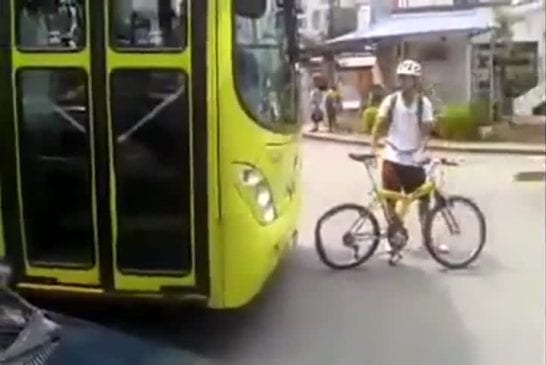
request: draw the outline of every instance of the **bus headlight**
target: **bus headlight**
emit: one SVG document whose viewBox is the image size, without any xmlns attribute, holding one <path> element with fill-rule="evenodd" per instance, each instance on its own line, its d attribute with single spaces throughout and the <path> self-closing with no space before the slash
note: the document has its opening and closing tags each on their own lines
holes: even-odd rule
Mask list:
<svg viewBox="0 0 546 365">
<path fill-rule="evenodd" d="M 275 210 L 273 206 L 268 206 L 264 212 L 263 217 L 265 222 L 269 224 L 273 222 L 276 218 L 276 214 Z"/>
<path fill-rule="evenodd" d="M 243 185 L 251 187 L 259 185 L 264 179 L 263 175 L 257 170 L 249 167 L 244 169 L 241 172 L 241 181 Z"/>
<path fill-rule="evenodd" d="M 274 204 L 273 195 L 268 183 L 264 176 L 257 168 L 247 165 L 238 164 L 238 179 L 236 186 L 241 195 L 248 205 L 256 219 L 263 224 L 272 224 L 277 218 L 277 212 Z"/>
<path fill-rule="evenodd" d="M 272 201 L 272 195 L 270 191 L 267 187 L 263 186 L 258 186 L 256 190 L 256 200 L 259 206 L 264 209 L 271 205 Z"/>
</svg>

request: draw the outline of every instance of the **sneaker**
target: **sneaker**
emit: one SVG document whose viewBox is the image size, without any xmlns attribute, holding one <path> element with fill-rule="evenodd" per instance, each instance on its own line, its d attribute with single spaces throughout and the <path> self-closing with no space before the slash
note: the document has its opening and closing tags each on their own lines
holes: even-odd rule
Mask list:
<svg viewBox="0 0 546 365">
<path fill-rule="evenodd" d="M 392 248 L 389 242 L 387 241 L 389 240 L 385 240 L 384 243 L 384 251 L 385 253 L 389 253 L 389 255 L 392 251 Z"/>
</svg>

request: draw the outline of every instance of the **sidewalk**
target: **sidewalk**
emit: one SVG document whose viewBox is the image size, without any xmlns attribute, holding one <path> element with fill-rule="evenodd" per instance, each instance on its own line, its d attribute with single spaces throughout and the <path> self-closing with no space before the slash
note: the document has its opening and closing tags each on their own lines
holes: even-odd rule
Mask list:
<svg viewBox="0 0 546 365">
<path fill-rule="evenodd" d="M 438 140 L 431 140 L 428 145 L 431 150 L 442 151 L 461 152 L 480 153 L 503 154 L 540 155 L 546 156 L 546 146 L 541 144 L 514 143 L 496 142 L 458 142 Z M 302 136 L 306 139 L 356 145 L 369 146 L 372 138 L 368 135 L 335 134 L 321 131 L 312 133 L 308 131 L 304 131 Z"/>
</svg>

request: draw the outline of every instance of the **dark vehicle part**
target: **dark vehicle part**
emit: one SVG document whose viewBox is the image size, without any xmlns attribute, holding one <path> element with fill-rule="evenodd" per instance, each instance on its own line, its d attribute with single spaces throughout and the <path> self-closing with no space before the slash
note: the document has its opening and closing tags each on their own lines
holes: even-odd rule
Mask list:
<svg viewBox="0 0 546 365">
<path fill-rule="evenodd" d="M 40 365 L 45 364 L 59 343 L 61 326 L 48 318 L 44 312 L 32 305 L 8 287 L 11 271 L 8 264 L 0 263 L 0 364 L 9 364 Z"/>
</svg>

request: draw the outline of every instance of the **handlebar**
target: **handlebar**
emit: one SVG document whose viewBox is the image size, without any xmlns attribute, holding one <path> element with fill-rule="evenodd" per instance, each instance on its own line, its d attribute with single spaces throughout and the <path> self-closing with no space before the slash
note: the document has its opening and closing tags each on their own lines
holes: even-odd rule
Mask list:
<svg viewBox="0 0 546 365">
<path fill-rule="evenodd" d="M 454 160 L 450 160 L 446 158 L 428 158 L 421 161 L 418 163 L 422 166 L 430 165 L 434 165 L 454 166 L 460 166 L 460 163 Z"/>
<path fill-rule="evenodd" d="M 454 160 L 446 159 L 448 158 L 427 158 L 420 161 L 417 163 L 421 166 L 433 165 L 456 166 L 460 166 L 460 163 Z M 351 159 L 358 162 L 361 162 L 367 165 L 375 165 L 377 158 L 374 154 L 355 154 L 351 153 L 347 156 Z"/>
</svg>

